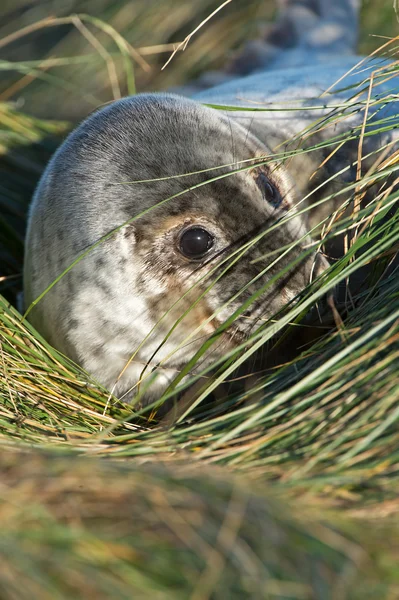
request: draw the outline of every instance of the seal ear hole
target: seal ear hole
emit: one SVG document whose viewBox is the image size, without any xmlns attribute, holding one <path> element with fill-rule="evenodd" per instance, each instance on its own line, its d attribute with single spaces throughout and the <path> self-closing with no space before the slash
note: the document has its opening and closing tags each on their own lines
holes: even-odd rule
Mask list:
<svg viewBox="0 0 399 600">
<path fill-rule="evenodd" d="M 195 226 L 185 229 L 180 233 L 178 241 L 178 249 L 182 255 L 191 260 L 200 260 L 210 251 L 214 244 L 214 238 L 205 228 L 198 226 Z"/>
<path fill-rule="evenodd" d="M 276 208 L 280 206 L 282 202 L 282 197 L 276 186 L 272 183 L 264 172 L 260 172 L 257 176 L 255 180 L 258 186 L 261 191 L 264 198 L 267 202 Z"/>
</svg>

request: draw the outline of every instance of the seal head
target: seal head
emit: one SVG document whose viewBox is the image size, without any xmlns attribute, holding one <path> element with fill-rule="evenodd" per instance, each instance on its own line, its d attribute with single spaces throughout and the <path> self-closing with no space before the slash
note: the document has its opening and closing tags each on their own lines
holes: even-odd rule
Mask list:
<svg viewBox="0 0 399 600">
<path fill-rule="evenodd" d="M 261 294 L 204 355 L 200 367 L 210 363 L 230 347 L 244 340 L 263 319 L 273 316 L 327 265 L 321 256 L 309 253 L 276 282 L 273 277 L 299 256 L 310 241 L 302 218 L 295 212 L 296 188 L 283 166 L 266 160 L 271 152 L 253 134 L 221 112 L 179 96 L 147 94 L 119 100 L 92 115 L 70 135 L 51 160 L 36 191 L 31 209 L 26 244 L 24 281 L 26 307 L 64 273 L 34 307 L 29 318 L 43 336 L 121 398 L 131 399 L 144 373 L 157 372 L 147 395 L 149 399 L 156 398 L 209 336 L 253 294 L 262 289 Z M 297 244 L 287 252 L 293 241 Z"/>
</svg>

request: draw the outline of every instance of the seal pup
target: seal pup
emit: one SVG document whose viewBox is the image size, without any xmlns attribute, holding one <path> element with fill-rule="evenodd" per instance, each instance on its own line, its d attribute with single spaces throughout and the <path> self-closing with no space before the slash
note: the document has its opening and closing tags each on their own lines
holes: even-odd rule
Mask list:
<svg viewBox="0 0 399 600">
<path fill-rule="evenodd" d="M 25 270 L 26 306 L 50 285 L 80 254 L 107 234 L 136 216 L 141 215 L 95 247 L 47 292 L 30 314 L 31 322 L 52 344 L 79 363 L 105 385 L 121 396 L 136 384 L 146 363 L 154 366 L 160 363 L 159 374 L 151 389 L 152 396 L 159 394 L 209 336 L 273 275 L 299 256 L 310 240 L 302 219 L 296 214 L 265 235 L 224 273 L 229 256 L 286 215 L 296 202 L 295 187 L 287 172 L 274 164 L 236 172 L 236 157 L 256 163 L 256 158 L 270 154 L 270 150 L 245 129 L 224 115 L 191 100 L 170 95 L 139 95 L 124 99 L 96 113 L 71 134 L 52 159 L 35 194 L 29 221 Z M 326 266 L 325 258 L 312 252 L 290 275 L 266 290 L 260 299 L 251 306 L 251 321 L 243 317 L 235 321 L 234 327 L 208 356 L 208 361 L 248 335 L 255 319 L 276 313 Z M 274 253 L 294 241 L 300 243 L 273 266 Z M 212 181 L 215 165 L 229 165 L 215 171 L 230 176 Z M 155 177 L 161 180 L 129 185 L 122 182 L 151 180 Z M 252 265 L 253 260 L 265 255 L 272 257 Z M 169 177 L 180 173 L 193 174 L 183 178 Z M 186 340 L 188 333 L 196 330 L 195 338 Z M 258 276 L 266 266 L 271 266 L 266 275 Z M 130 364 L 131 355 L 140 348 Z"/>
<path fill-rule="evenodd" d="M 168 94 L 144 94 L 122 99 L 93 114 L 68 137 L 48 164 L 33 198 L 27 231 L 24 288 L 26 308 L 47 290 L 29 314 L 30 321 L 50 343 L 77 362 L 117 396 L 130 401 L 145 371 L 157 376 L 146 393 L 145 402 L 156 399 L 196 352 L 254 293 L 263 292 L 203 355 L 199 364 L 201 369 L 247 338 L 261 320 L 275 315 L 328 266 L 325 258 L 314 249 L 309 252 L 308 223 L 294 207 L 309 188 L 309 176 L 322 157 L 305 158 L 288 164 L 265 158 L 274 156 L 271 148 L 297 134 L 316 116 L 305 110 L 296 115 L 290 109 L 275 113 L 224 112 L 203 106 L 202 102 L 247 107 L 259 102 L 287 109 L 286 101 L 300 100 L 305 104 L 325 90 L 360 59 L 344 56 L 332 59 L 328 67 L 320 63 L 292 68 L 284 65 L 231 81 L 190 99 Z M 330 95 L 318 115 L 329 114 L 329 106 L 348 97 L 348 91 Z M 348 145 L 337 154 L 335 165 L 348 161 Z M 347 129 L 359 122 L 363 115 L 356 114 L 341 126 Z M 351 82 L 362 84 L 365 74 L 355 73 Z M 274 278 L 286 268 L 284 278 Z"/>
</svg>

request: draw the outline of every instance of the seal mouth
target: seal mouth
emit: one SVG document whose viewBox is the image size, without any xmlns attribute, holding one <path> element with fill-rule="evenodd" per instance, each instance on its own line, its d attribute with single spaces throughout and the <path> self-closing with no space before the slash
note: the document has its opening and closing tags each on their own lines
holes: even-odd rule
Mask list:
<svg viewBox="0 0 399 600">
<path fill-rule="evenodd" d="M 248 333 L 245 329 L 241 327 L 239 321 L 241 320 L 242 314 L 232 324 L 227 327 L 225 331 L 220 334 L 220 339 L 226 340 L 235 341 L 239 344 L 245 342 L 248 338 Z M 218 328 L 223 327 L 224 323 L 215 317 L 212 321 L 212 323 L 214 330 L 210 337 L 211 337 L 217 333 Z"/>
<path fill-rule="evenodd" d="M 226 329 L 220 336 L 219 340 L 219 344 L 221 344 L 224 350 L 232 349 L 243 344 L 246 344 L 249 338 L 249 332 L 241 329 L 237 323 L 234 323 Z"/>
</svg>

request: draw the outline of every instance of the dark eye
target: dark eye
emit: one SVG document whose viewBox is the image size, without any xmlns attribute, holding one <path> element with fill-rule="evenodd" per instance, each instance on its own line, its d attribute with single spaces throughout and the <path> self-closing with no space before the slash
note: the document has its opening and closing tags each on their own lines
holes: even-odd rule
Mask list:
<svg viewBox="0 0 399 600">
<path fill-rule="evenodd" d="M 262 172 L 256 177 L 256 182 L 262 193 L 266 201 L 275 207 L 277 207 L 282 203 L 282 198 L 276 187 L 272 184 L 266 175 Z"/>
<path fill-rule="evenodd" d="M 180 235 L 179 246 L 180 252 L 186 257 L 192 259 L 200 259 L 211 249 L 214 243 L 214 238 L 210 233 L 201 227 L 193 227 L 186 230 Z"/>
</svg>

